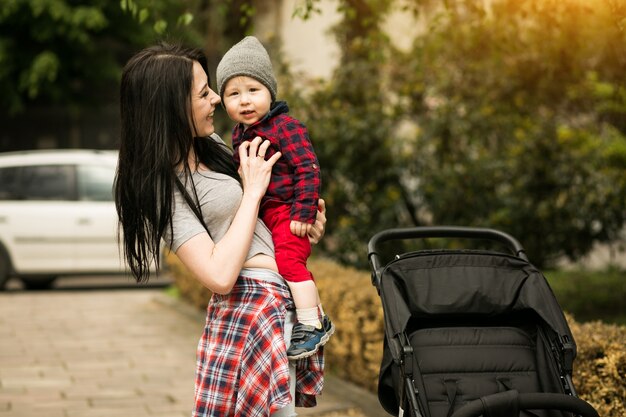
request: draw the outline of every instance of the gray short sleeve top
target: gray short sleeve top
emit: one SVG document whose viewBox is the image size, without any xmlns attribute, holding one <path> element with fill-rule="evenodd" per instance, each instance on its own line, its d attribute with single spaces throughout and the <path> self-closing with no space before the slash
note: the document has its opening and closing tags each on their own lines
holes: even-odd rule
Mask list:
<svg viewBox="0 0 626 417">
<path fill-rule="evenodd" d="M 243 192 L 239 182 L 227 175 L 218 173 L 208 170 L 195 171 L 186 182 L 186 187 L 192 197 L 194 185 L 204 221 L 208 228 L 212 239 L 217 244 L 226 233 L 240 205 Z M 174 253 L 181 245 L 193 237 L 206 231 L 177 188 L 174 193 L 174 206 L 172 217 L 173 235 L 170 237 L 170 231 L 167 227 L 164 239 Z M 271 233 L 262 221 L 257 219 L 254 235 L 247 255 L 246 260 L 258 254 L 264 254 L 274 257 L 274 250 Z M 219 137 L 214 140 L 222 141 Z M 185 180 L 181 179 L 184 185 Z"/>
</svg>

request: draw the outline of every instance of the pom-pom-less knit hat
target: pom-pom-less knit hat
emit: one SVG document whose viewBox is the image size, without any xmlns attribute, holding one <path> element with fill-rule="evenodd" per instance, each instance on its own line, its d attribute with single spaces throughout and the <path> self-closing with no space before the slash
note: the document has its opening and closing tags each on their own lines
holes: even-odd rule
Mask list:
<svg viewBox="0 0 626 417">
<path fill-rule="evenodd" d="M 223 97 L 224 91 L 227 81 L 236 76 L 248 76 L 257 80 L 267 87 L 270 92 L 273 101 L 276 101 L 277 89 L 277 83 L 273 73 L 272 65 L 268 54 L 266 50 L 256 37 L 252 36 L 247 36 L 229 49 L 218 64 L 216 72 L 217 85 L 220 97 Z"/>
</svg>

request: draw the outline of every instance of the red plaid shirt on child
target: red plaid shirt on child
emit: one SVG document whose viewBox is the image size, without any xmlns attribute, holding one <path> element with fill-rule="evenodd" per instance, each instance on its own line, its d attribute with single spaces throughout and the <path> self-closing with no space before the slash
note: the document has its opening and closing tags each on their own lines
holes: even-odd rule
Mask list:
<svg viewBox="0 0 626 417">
<path fill-rule="evenodd" d="M 295 308 L 287 284 L 280 284 L 240 276 L 231 292 L 226 295 L 213 294 L 208 306 L 206 325 L 198 346 L 194 412 L 192 417 L 265 417 L 290 403 L 288 362 L 284 337 L 285 310 Z M 311 407 L 316 405 L 315 396 L 320 394 L 323 386 L 323 369 L 324 365 L 323 348 L 316 355 L 296 362 L 296 392 L 295 405 L 299 407 Z"/>
<path fill-rule="evenodd" d="M 290 219 L 306 223 L 313 224 L 316 218 L 321 182 L 319 163 L 308 135 L 307 129 L 301 122 L 287 114 L 289 110 L 286 102 L 280 101 L 273 104 L 269 113 L 261 120 L 244 130 L 244 126 L 240 123 L 233 128 L 232 139 L 235 161 L 239 164 L 238 148 L 242 142 L 251 140 L 258 136 L 271 142 L 270 148 L 265 156 L 269 157 L 279 150 L 283 154 L 273 167 L 271 180 L 262 202 L 279 201 L 291 204 Z"/>
</svg>

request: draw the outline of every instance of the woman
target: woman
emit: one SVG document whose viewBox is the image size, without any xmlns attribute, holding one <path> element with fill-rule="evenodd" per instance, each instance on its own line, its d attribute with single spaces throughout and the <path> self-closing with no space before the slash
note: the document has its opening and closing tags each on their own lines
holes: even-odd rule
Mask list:
<svg viewBox="0 0 626 417">
<path fill-rule="evenodd" d="M 231 151 L 214 132 L 213 116 L 221 98 L 209 88 L 205 57 L 201 52 L 176 46 L 160 45 L 145 49 L 130 59 L 123 71 L 121 86 L 121 145 L 114 193 L 122 233 L 125 258 L 138 282 L 149 280 L 151 263 L 158 265 L 161 240 L 165 242 L 202 284 L 213 292 L 207 311 L 207 323 L 199 344 L 193 416 L 295 416 L 295 405 L 314 405 L 314 395 L 321 391 L 323 359 L 322 353 L 298 364 L 297 377 L 295 368 L 287 363 L 285 340 L 289 340 L 293 317 L 287 310 L 292 304 L 288 288 L 277 270 L 270 232 L 258 218 L 259 205 L 268 185 L 272 167 L 281 153 L 264 160 L 270 142 L 257 138 L 239 149 L 240 165 L 238 170 L 234 164 Z M 324 209 L 323 203 L 311 239 L 314 243 L 323 235 Z"/>
</svg>

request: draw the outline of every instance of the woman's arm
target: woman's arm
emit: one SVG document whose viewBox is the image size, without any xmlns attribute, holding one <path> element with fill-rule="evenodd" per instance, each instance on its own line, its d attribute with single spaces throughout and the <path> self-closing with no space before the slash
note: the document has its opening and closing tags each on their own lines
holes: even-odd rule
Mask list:
<svg viewBox="0 0 626 417">
<path fill-rule="evenodd" d="M 181 246 L 176 253 L 185 266 L 208 288 L 213 292 L 221 294 L 229 293 L 236 281 L 250 247 L 256 225 L 261 199 L 270 181 L 271 169 L 275 162 L 280 158 L 281 154 L 277 152 L 265 162 L 264 157 L 270 142 L 266 140 L 259 146 L 261 139 L 257 137 L 253 141 L 245 142 L 239 147 L 240 165 L 239 171 L 243 185 L 243 194 L 240 206 L 228 230 L 224 236 L 217 244 L 209 237 L 208 233 L 199 234 L 190 239 Z"/>
</svg>

